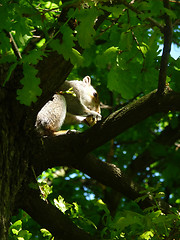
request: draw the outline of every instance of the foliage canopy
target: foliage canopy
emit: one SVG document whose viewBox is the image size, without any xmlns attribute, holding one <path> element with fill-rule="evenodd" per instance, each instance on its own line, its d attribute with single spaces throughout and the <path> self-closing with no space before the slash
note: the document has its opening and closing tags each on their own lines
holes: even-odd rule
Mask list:
<svg viewBox="0 0 180 240">
<path fill-rule="evenodd" d="M 15 111 L 21 111 L 20 117 L 14 115 L 19 128 L 14 137 L 27 139 L 28 144 L 24 147 L 23 139 L 16 151 L 22 152 L 14 159 L 26 159 L 25 169 L 19 163 L 17 172 L 18 184 L 13 207 L 20 212 L 16 214 L 11 213 L 11 225 L 9 229 L 9 239 L 147 239 L 179 239 L 180 233 L 180 185 L 180 161 L 180 58 L 174 58 L 170 54 L 171 44 L 179 47 L 180 37 L 179 19 L 180 5 L 178 1 L 158 0 L 83 1 L 77 0 L 68 1 L 22 0 L 0 0 L 0 83 L 1 87 L 0 100 L 2 100 L 0 111 L 6 122 L 16 101 Z M 64 136 L 74 147 L 63 145 L 63 140 L 46 139 L 34 140 L 34 126 L 35 116 L 42 106 L 58 89 L 65 79 L 80 79 L 87 75 L 90 75 L 104 105 L 102 112 L 104 120 L 89 130 L 84 126 L 69 126 L 70 129 L 77 129 L 84 133 L 71 136 Z M 1 137 L 6 135 L 11 139 L 8 134 L 3 133 L 7 130 L 2 130 Z M 72 155 L 65 155 L 64 151 L 69 154 L 70 150 L 74 151 Z M 12 96 L 4 97 L 11 90 Z M 35 152 L 40 143 L 39 153 Z M 29 140 L 32 145 L 32 154 L 29 144 Z M 12 102 L 7 108 L 7 101 Z M 23 151 L 27 152 L 29 159 Z M 93 150 L 93 155 L 88 155 Z"/>
</svg>

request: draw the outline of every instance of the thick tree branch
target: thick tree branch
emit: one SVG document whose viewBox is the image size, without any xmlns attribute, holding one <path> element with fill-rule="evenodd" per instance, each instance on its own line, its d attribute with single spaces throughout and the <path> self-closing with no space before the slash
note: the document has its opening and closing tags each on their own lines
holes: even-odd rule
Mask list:
<svg viewBox="0 0 180 240">
<path fill-rule="evenodd" d="M 166 85 L 166 80 L 167 70 L 170 53 L 172 40 L 172 36 L 173 32 L 171 19 L 169 15 L 165 14 L 165 25 L 163 33 L 164 33 L 164 44 L 163 53 L 161 59 L 159 75 L 158 90 L 158 91 L 160 94 L 163 93 L 164 90 Z M 169 0 L 163 0 L 164 6 L 165 8 L 170 9 L 169 2 Z"/>
<path fill-rule="evenodd" d="M 60 165 L 71 165 L 75 161 L 84 156 L 88 153 L 125 131 L 129 128 L 140 122 L 150 116 L 156 113 L 172 111 L 176 110 L 180 110 L 180 94 L 172 91 L 167 88 L 164 94 L 160 96 L 154 91 L 135 101 L 131 103 L 119 110 L 111 114 L 105 119 L 100 122 L 93 127 L 82 133 L 61 135 L 57 137 L 50 137 L 44 138 L 40 142 L 35 135 L 33 140 L 36 141 L 37 151 L 38 153 L 34 163 L 37 167 L 38 171 L 37 175 L 38 174 L 49 167 Z"/>
<path fill-rule="evenodd" d="M 121 193 L 125 196 L 132 200 L 134 200 L 141 196 L 142 195 L 138 192 L 143 189 L 140 188 L 123 173 L 120 168 L 116 167 L 116 165 L 104 162 L 101 161 L 95 158 L 92 154 L 88 154 L 85 158 L 78 159 L 78 161 L 74 162 L 72 166 L 77 169 L 87 174 L 101 183 L 112 188 L 113 189 Z M 144 201 L 139 203 L 140 207 L 143 209 L 153 205 L 154 203 L 153 201 L 147 198 Z M 165 211 L 169 210 L 168 209 L 168 206 L 167 205 Z"/>
<path fill-rule="evenodd" d="M 37 146 L 39 153 L 33 163 L 37 175 L 38 174 L 49 167 L 64 165 L 76 168 L 88 174 L 93 178 L 110 187 L 122 193 L 126 196 L 135 199 L 139 196 L 139 190 L 135 186 L 115 165 L 109 164 L 96 160 L 89 155 L 86 156 L 86 154 L 112 138 L 123 132 L 137 123 L 154 114 L 160 112 L 167 112 L 170 110 L 180 110 L 180 94 L 174 92 L 167 89 L 164 95 L 160 96 L 155 91 L 126 106 L 112 114 L 106 119 L 84 133 L 78 134 L 73 134 L 55 137 L 49 137 L 42 139 L 39 147 L 37 143 Z M 146 207 L 152 203 L 148 201 L 142 204 L 142 207 Z"/>
<path fill-rule="evenodd" d="M 108 117 L 97 124 L 94 127 L 83 133 L 82 132 L 83 143 L 87 143 L 85 147 L 85 152 L 90 151 L 102 145 L 106 142 L 120 134 L 129 128 L 140 122 L 150 116 L 156 113 L 163 112 L 167 112 L 170 110 L 174 111 L 175 110 L 180 110 L 180 94 L 172 91 L 167 88 L 163 96 L 159 96 L 156 90 L 133 102 L 113 113 Z"/>
<path fill-rule="evenodd" d="M 134 200 L 141 196 L 140 192 L 141 188 L 134 183 L 127 175 L 122 172 L 120 168 L 117 167 L 113 164 L 103 162 L 95 158 L 92 154 L 89 154 L 85 156 L 80 156 L 79 158 L 75 158 L 75 156 L 71 156 L 67 162 L 66 160 L 66 166 L 72 167 L 81 171 L 87 174 L 94 179 L 105 185 L 110 187 L 115 190 L 132 200 Z M 145 200 L 140 202 L 139 204 L 142 209 L 155 205 L 155 203 L 153 199 L 147 198 Z M 169 205 L 163 202 L 159 202 L 159 203 L 164 211 L 164 212 L 168 212 L 169 210 Z M 51 161 L 51 163 L 58 164 L 58 162 L 54 163 L 54 159 L 52 156 Z"/>
<path fill-rule="evenodd" d="M 24 202 L 23 200 L 20 204 L 20 208 L 21 208 L 29 214 L 33 219 L 39 223 L 41 227 L 48 229 L 57 240 L 67 240 L 67 239 L 71 240 L 77 239 L 81 240 L 88 239 L 86 240 L 95 239 L 90 236 L 90 235 L 79 228 L 65 215 L 59 210 L 55 207 L 49 203 L 48 203 L 40 198 L 40 193 L 37 191 L 29 189 L 29 190 L 25 195 Z"/>
</svg>

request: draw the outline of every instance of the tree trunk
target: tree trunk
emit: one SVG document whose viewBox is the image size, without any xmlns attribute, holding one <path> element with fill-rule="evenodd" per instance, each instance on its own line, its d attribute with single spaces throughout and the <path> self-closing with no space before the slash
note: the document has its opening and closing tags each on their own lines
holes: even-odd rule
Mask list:
<svg viewBox="0 0 180 240">
<path fill-rule="evenodd" d="M 30 168 L 30 163 L 35 156 L 37 156 L 38 147 L 34 135 L 34 124 L 37 113 L 44 104 L 45 104 L 58 88 L 68 75 L 72 67 L 71 63 L 64 60 L 63 57 L 54 52 L 52 52 L 49 56 L 40 61 L 37 67 L 39 71 L 39 76 L 41 79 L 41 86 L 43 93 L 36 103 L 28 107 L 19 103 L 16 99 L 16 90 L 22 87 L 20 81 L 23 77 L 21 65 L 17 65 L 17 67 L 12 74 L 8 82 L 7 82 L 3 88 L 4 79 L 6 79 L 8 67 L 5 68 L 1 65 L 0 80 L 1 85 L 0 92 L 0 167 L 0 239 L 3 240 L 8 239 L 8 230 L 10 223 L 11 216 L 17 211 L 19 204 L 22 200 L 23 196 L 23 191 L 28 185 L 29 181 L 32 176 L 34 177 Z"/>
<path fill-rule="evenodd" d="M 0 239 L 3 240 L 7 239 L 9 225 L 12 214 L 13 213 L 17 194 L 19 190 L 22 186 L 27 169 L 27 159 L 28 153 L 27 142 L 27 138 L 19 120 L 23 118 L 22 107 L 15 99 L 14 96 L 9 93 L 4 91 L 1 88 L 0 97 L 1 101 L 0 108 L 0 130 L 1 128 L 0 137 Z"/>
</svg>

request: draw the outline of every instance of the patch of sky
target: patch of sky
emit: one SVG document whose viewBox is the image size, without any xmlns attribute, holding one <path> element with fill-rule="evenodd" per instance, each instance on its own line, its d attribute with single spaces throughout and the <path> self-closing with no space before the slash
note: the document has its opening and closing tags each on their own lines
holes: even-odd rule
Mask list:
<svg viewBox="0 0 180 240">
<path fill-rule="evenodd" d="M 85 174 L 82 176 L 82 179 L 91 179 L 91 177 Z"/>
<path fill-rule="evenodd" d="M 68 176 L 64 178 L 66 179 L 64 180 L 69 180 L 74 178 L 78 176 L 76 173 L 73 173 Z"/>
<path fill-rule="evenodd" d="M 95 194 L 87 192 L 90 190 L 88 188 L 84 186 L 83 188 L 85 192 L 84 191 L 84 195 L 87 201 L 88 200 L 94 200 L 95 198 Z"/>
<path fill-rule="evenodd" d="M 69 175 L 70 178 L 74 178 L 78 176 L 76 173 L 73 173 Z"/>
<path fill-rule="evenodd" d="M 169 197 L 169 199 L 172 199 L 173 198 L 173 194 L 170 194 Z"/>
<path fill-rule="evenodd" d="M 100 156 L 99 159 L 104 162 L 106 161 L 105 158 L 104 158 Z"/>
<path fill-rule="evenodd" d="M 91 193 L 92 194 L 90 194 L 86 192 L 85 191 L 84 195 L 86 199 L 86 200 L 91 201 L 89 200 L 94 200 L 95 199 L 95 195 Z"/>
<path fill-rule="evenodd" d="M 70 178 L 69 177 L 65 177 L 65 180 L 70 180 Z"/>
<path fill-rule="evenodd" d="M 153 177 L 157 177 L 161 175 L 160 174 L 159 172 L 154 172 L 156 173 L 152 174 Z"/>
<path fill-rule="evenodd" d="M 175 60 L 179 58 L 180 56 L 180 47 L 176 46 L 178 45 L 172 44 L 171 47 L 171 53 L 170 51 L 171 58 L 172 56 Z M 159 48 L 159 50 L 161 50 L 159 55 L 161 56 L 162 54 L 163 49 L 163 45 L 160 45 Z"/>
<path fill-rule="evenodd" d="M 161 177 L 159 181 L 161 182 L 164 182 L 164 179 L 162 178 Z"/>
</svg>

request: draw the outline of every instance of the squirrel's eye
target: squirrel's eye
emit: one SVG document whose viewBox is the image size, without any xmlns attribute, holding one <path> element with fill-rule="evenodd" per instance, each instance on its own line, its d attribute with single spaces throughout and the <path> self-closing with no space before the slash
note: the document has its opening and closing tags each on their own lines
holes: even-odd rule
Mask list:
<svg viewBox="0 0 180 240">
<path fill-rule="evenodd" d="M 94 92 L 93 95 L 96 99 L 98 95 L 97 96 L 97 92 Z"/>
</svg>

